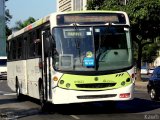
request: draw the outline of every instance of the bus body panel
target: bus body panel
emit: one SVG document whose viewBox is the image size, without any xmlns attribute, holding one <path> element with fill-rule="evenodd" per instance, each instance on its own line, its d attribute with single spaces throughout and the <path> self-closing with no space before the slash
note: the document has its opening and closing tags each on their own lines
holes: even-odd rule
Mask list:
<svg viewBox="0 0 160 120">
<path fill-rule="evenodd" d="M 122 72 L 120 73 L 110 74 L 104 75 L 100 75 L 94 76 L 96 75 L 89 76 L 85 75 L 78 75 L 64 74 L 60 79 L 58 85 L 58 87 L 65 89 L 71 90 L 69 89 L 76 90 L 86 90 L 84 91 L 105 90 L 116 89 L 130 85 L 133 81 L 131 80 L 131 76 L 126 72 Z M 67 84 L 69 84 L 68 86 L 67 88 Z"/>
<path fill-rule="evenodd" d="M 130 68 L 132 69 L 126 71 L 126 72 L 112 74 L 102 75 L 94 76 L 96 75 L 90 76 L 77 75 L 63 74 L 58 74 L 60 72 L 57 72 L 57 75 L 55 74 L 52 75 L 53 77 L 56 76 L 60 79 L 56 82 L 55 83 L 53 88 L 52 89 L 53 98 L 52 103 L 55 104 L 60 104 L 79 103 L 85 102 L 100 101 L 121 101 L 132 100 L 134 97 L 134 86 L 135 88 L 134 80 L 134 76 L 133 76 L 134 72 L 134 68 Z M 113 85 L 113 87 L 99 88 L 84 88 L 80 89 L 75 87 L 75 84 L 85 84 L 85 81 L 87 85 L 91 84 L 102 83 L 114 82 L 119 85 L 118 86 L 116 89 Z M 124 98 L 120 98 L 120 94 L 130 94 L 129 97 Z M 66 86 L 68 82 L 69 84 L 70 82 L 70 88 L 66 88 L 63 86 Z M 120 84 L 124 81 L 126 82 L 124 86 Z M 130 82 L 127 83 L 126 81 L 129 77 L 130 81 Z M 64 83 L 63 85 L 60 85 L 62 79 Z M 98 81 L 95 81 L 96 76 L 98 79 Z M 58 85 L 56 86 L 55 86 L 56 84 Z M 69 82 L 68 80 L 69 78 Z"/>
<path fill-rule="evenodd" d="M 36 93 L 39 93 L 39 82 L 38 84 L 39 78 L 42 78 L 41 68 L 40 70 L 39 66 L 40 58 L 35 58 L 37 59 L 30 59 L 26 60 L 26 66 L 27 70 L 26 68 L 27 74 L 27 79 L 28 83 L 27 81 L 28 87 L 28 92 L 29 96 L 36 98 L 39 98 L 39 94 Z"/>
<path fill-rule="evenodd" d="M 86 102 L 99 101 L 117 101 L 132 100 L 133 98 L 133 92 L 134 84 L 132 84 L 128 85 L 128 86 L 116 89 L 101 91 L 83 91 L 69 90 L 63 89 L 58 87 L 54 88 L 52 92 L 53 92 L 54 95 L 52 103 L 53 102 L 55 104 L 59 104 L 76 103 Z M 128 98 L 122 98 L 118 97 L 123 93 L 130 93 L 130 97 Z M 113 97 L 107 97 L 108 94 L 108 96 L 112 95 L 114 94 L 117 96 Z M 106 99 L 105 97 L 106 95 Z M 79 100 L 78 98 L 79 96 Z"/>
<path fill-rule="evenodd" d="M 8 71 L 7 80 L 9 86 L 12 90 L 16 91 L 16 80 L 18 81 L 21 93 L 25 94 L 26 96 L 27 92 L 27 83 L 26 68 L 26 62 L 25 60 L 21 60 L 21 61 L 8 62 L 7 65 L 8 69 L 9 67 Z"/>
<path fill-rule="evenodd" d="M 18 80 L 20 87 L 19 85 L 20 89 L 20 92 L 25 95 L 28 95 L 35 98 L 39 98 L 39 94 L 36 93 L 39 93 L 39 89 L 38 82 L 39 78 L 43 77 L 42 76 L 41 71 L 39 68 L 39 58 L 35 59 L 23 60 L 20 61 L 8 62 L 7 67 L 11 69 L 8 69 L 8 76 L 7 80 L 8 82 L 8 86 L 14 91 L 16 91 L 16 87 L 15 89 L 16 84 L 16 80 Z"/>
</svg>

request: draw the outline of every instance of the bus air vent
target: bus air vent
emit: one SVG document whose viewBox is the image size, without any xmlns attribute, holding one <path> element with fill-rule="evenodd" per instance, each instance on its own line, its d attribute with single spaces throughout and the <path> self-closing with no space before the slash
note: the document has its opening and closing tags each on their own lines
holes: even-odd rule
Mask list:
<svg viewBox="0 0 160 120">
<path fill-rule="evenodd" d="M 122 74 L 116 74 L 115 78 L 116 77 L 120 77 L 124 75 L 124 73 L 120 73 Z"/>
<path fill-rule="evenodd" d="M 90 84 L 77 84 L 75 85 L 79 88 L 101 88 L 112 87 L 116 85 L 116 83 L 94 83 Z"/>
</svg>

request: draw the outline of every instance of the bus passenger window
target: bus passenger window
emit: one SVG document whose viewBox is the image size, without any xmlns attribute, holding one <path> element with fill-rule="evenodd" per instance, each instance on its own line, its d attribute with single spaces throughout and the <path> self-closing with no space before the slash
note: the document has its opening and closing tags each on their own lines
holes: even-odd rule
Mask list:
<svg viewBox="0 0 160 120">
<path fill-rule="evenodd" d="M 35 52 L 34 43 L 34 39 L 33 41 L 34 37 L 33 39 L 34 33 L 32 32 L 30 33 L 29 34 L 29 52 L 28 50 L 29 57 L 33 57 Z"/>
<path fill-rule="evenodd" d="M 17 59 L 22 59 L 23 51 L 22 52 L 23 48 L 22 50 L 23 43 L 23 41 L 22 37 L 19 37 L 17 40 Z"/>
<path fill-rule="evenodd" d="M 30 33 L 29 42 L 29 57 L 37 57 L 41 55 L 41 42 L 40 38 L 39 33 L 35 32 L 31 32 L 33 33 Z"/>
<path fill-rule="evenodd" d="M 16 59 L 16 47 L 15 49 L 16 45 L 16 41 L 14 39 L 12 42 L 11 52 L 12 50 L 12 60 Z"/>
<path fill-rule="evenodd" d="M 11 41 L 7 41 L 7 56 L 8 60 L 11 60 L 11 54 L 12 56 L 11 51 Z"/>
<path fill-rule="evenodd" d="M 41 56 L 42 51 L 41 46 L 42 48 L 41 44 L 41 40 L 40 39 L 36 39 L 34 43 L 35 43 L 35 55 L 37 56 Z"/>
<path fill-rule="evenodd" d="M 39 56 L 41 56 L 42 50 L 41 46 L 42 48 L 41 41 L 41 29 L 37 29 L 36 32 L 36 49 L 35 47 L 36 51 L 36 55 Z"/>
</svg>

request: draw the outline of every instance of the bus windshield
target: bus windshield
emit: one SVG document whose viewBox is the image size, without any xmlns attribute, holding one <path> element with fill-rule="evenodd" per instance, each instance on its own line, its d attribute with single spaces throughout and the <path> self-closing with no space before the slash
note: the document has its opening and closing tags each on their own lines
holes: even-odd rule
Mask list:
<svg viewBox="0 0 160 120">
<path fill-rule="evenodd" d="M 64 71 L 102 71 L 117 70 L 129 67 L 132 65 L 132 58 L 131 43 L 130 38 L 129 29 L 121 26 L 106 26 L 82 27 L 73 26 L 69 27 L 62 27 L 54 28 L 53 30 L 53 34 L 55 37 L 56 45 L 56 49 L 53 50 L 54 53 L 53 58 L 53 65 L 55 69 L 55 70 Z"/>
</svg>

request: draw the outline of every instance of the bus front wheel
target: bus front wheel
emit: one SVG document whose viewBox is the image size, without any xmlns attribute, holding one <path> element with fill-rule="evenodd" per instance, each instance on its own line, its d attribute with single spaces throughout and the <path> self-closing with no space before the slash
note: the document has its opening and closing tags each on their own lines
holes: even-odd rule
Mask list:
<svg viewBox="0 0 160 120">
<path fill-rule="evenodd" d="M 44 88 L 42 83 L 40 83 L 39 88 L 39 95 L 41 108 L 42 111 L 45 111 L 45 106 L 44 93 Z"/>
<path fill-rule="evenodd" d="M 151 91 L 150 89 L 149 93 L 151 100 L 153 100 L 157 101 L 158 99 L 157 93 L 156 93 L 155 89 L 151 88 Z"/>
</svg>

